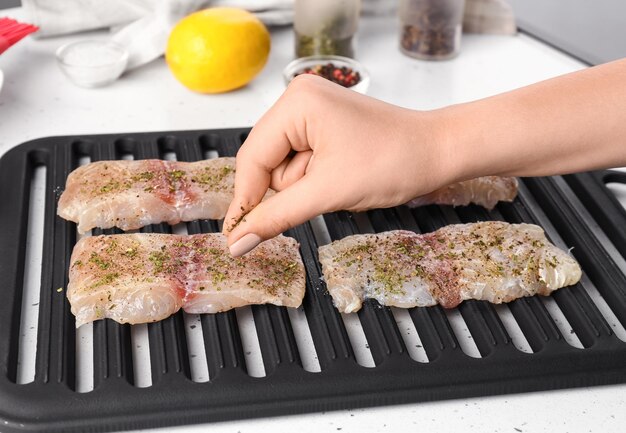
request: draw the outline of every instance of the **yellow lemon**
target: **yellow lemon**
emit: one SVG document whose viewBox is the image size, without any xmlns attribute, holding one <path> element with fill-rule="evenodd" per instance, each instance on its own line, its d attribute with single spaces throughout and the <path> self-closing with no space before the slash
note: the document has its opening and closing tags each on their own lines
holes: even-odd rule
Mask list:
<svg viewBox="0 0 626 433">
<path fill-rule="evenodd" d="M 191 90 L 203 93 L 217 93 L 229 91 L 246 85 L 262 70 L 268 58 L 270 47 L 270 35 L 263 23 L 252 14 L 242 9 L 222 7 L 206 9 L 189 15 L 176 24 L 169 37 L 165 54 L 166 60 L 173 74 L 180 82 Z"/>
</svg>

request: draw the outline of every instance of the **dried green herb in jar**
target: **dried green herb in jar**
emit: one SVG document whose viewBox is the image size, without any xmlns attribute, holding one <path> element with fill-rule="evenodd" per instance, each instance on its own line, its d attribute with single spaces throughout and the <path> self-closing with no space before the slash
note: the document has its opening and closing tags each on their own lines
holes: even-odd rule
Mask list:
<svg viewBox="0 0 626 433">
<path fill-rule="evenodd" d="M 303 57 L 315 55 L 338 55 L 346 57 L 354 57 L 353 36 L 341 39 L 336 39 L 329 36 L 329 34 L 322 32 L 314 36 L 309 36 L 298 34 L 296 31 L 296 53 L 297 57 Z"/>
<path fill-rule="evenodd" d="M 304 57 L 316 55 L 338 55 L 348 57 L 354 57 L 354 37 L 357 29 L 360 6 L 360 0 L 296 0 L 295 7 L 294 27 L 295 33 L 295 49 L 297 57 Z"/>
</svg>

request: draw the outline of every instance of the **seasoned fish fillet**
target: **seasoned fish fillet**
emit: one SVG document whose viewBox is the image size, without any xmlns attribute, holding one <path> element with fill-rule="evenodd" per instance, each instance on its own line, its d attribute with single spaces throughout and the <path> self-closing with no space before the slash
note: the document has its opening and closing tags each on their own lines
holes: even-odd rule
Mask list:
<svg viewBox="0 0 626 433">
<path fill-rule="evenodd" d="M 581 270 L 577 262 L 565 252 L 550 244 L 540 226 L 528 224 L 512 224 L 492 221 L 469 224 L 450 225 L 428 234 L 418 234 L 407 231 L 392 231 L 376 234 L 365 234 L 350 236 L 319 248 L 319 257 L 328 289 L 339 311 L 348 313 L 360 310 L 363 299 L 374 298 L 383 305 L 401 307 L 430 306 L 438 304 L 450 309 L 467 299 L 485 300 L 495 303 L 508 302 L 518 298 L 537 294 L 547 295 L 556 289 L 577 283 L 581 276 Z"/>
<path fill-rule="evenodd" d="M 150 224 L 164 222 L 171 224 L 199 219 L 223 219 L 234 195 L 235 158 L 225 157 L 190 163 L 186 162 L 155 160 L 130 160 L 94 162 L 78 168 L 68 175 L 66 187 L 58 202 L 58 216 L 77 223 L 79 232 L 83 233 L 96 227 L 105 228 L 118 227 L 123 230 L 137 229 Z"/>
<path fill-rule="evenodd" d="M 444 187 L 426 195 L 415 198 L 406 204 L 410 207 L 415 207 L 432 204 L 460 206 L 472 203 L 482 206 L 488 209 L 493 209 L 499 201 L 513 201 L 517 195 L 518 185 L 517 179 L 512 177 L 486 176 L 457 183 Z"/>
<path fill-rule="evenodd" d="M 300 306 L 305 290 L 305 272 L 296 240 L 282 236 L 267 241 L 245 256 L 233 258 L 228 251 L 225 237 L 219 233 L 182 236 L 165 234 L 131 234 L 85 237 L 77 243 L 72 253 L 67 294 L 72 313 L 76 316 L 76 326 L 103 318 L 110 318 L 120 323 L 142 323 L 162 320 L 182 308 L 189 313 L 214 313 L 245 305 L 267 303 L 292 307 Z"/>
</svg>

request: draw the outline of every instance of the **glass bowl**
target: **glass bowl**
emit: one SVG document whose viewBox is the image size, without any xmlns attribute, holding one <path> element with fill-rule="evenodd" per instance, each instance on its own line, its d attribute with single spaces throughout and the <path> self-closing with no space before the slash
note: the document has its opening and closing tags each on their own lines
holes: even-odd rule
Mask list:
<svg viewBox="0 0 626 433">
<path fill-rule="evenodd" d="M 366 94 L 370 81 L 370 76 L 366 69 L 357 61 L 347 57 L 331 55 L 319 55 L 315 56 L 302 57 L 294 60 L 287 65 L 283 71 L 283 77 L 287 86 L 297 74 L 307 68 L 322 64 L 332 63 L 337 67 L 348 67 L 360 74 L 361 80 L 356 84 L 348 88 L 362 94 Z"/>
<path fill-rule="evenodd" d="M 129 55 L 127 50 L 122 45 L 109 41 L 98 41 L 88 40 L 70 43 L 62 46 L 57 50 L 56 55 L 60 68 L 69 79 L 75 84 L 82 87 L 90 88 L 104 86 L 113 82 L 125 71 Z"/>
</svg>

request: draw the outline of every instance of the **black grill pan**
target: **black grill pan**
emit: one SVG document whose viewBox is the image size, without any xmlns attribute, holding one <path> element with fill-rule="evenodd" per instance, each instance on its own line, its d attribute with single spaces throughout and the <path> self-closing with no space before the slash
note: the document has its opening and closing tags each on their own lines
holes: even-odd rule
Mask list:
<svg viewBox="0 0 626 433">
<path fill-rule="evenodd" d="M 380 231 L 403 228 L 425 233 L 450 223 L 491 220 L 542 224 L 552 241 L 563 247 L 574 247 L 573 254 L 581 263 L 586 275 L 583 282 L 552 295 L 584 348 L 570 347 L 541 300 L 536 297 L 517 300 L 508 305 L 533 353 L 517 350 L 492 304 L 475 301 L 465 302 L 458 308 L 479 351 L 479 359 L 465 355 L 443 308 L 412 308 L 409 313 L 429 358 L 427 364 L 411 360 L 391 310 L 368 301 L 358 314 L 375 364 L 371 369 L 358 364 L 341 315 L 336 311 L 320 277 L 316 238 L 309 222 L 287 232 L 301 243 L 301 253 L 307 269 L 307 290 L 303 306 L 322 372 L 313 373 L 303 370 L 296 339 L 285 307 L 252 306 L 266 376 L 261 379 L 248 376 L 235 311 L 202 316 L 201 322 L 210 378 L 205 384 L 192 382 L 182 312 L 148 327 L 153 386 L 139 389 L 134 382 L 130 327 L 107 320 L 94 323 L 94 391 L 76 393 L 75 322 L 64 294 L 56 290 L 66 286 L 69 257 L 76 240 L 76 227 L 55 216 L 58 196 L 69 172 L 78 166 L 80 157 L 88 156 L 92 161 L 115 159 L 131 153 L 135 159 L 163 157 L 166 152 L 174 152 L 178 160 L 191 161 L 201 159 L 209 149 L 223 156 L 233 156 L 246 136 L 248 129 L 220 130 L 42 138 L 13 148 L 0 161 L 0 292 L 0 430 L 9 432 L 30 431 L 61 432 L 133 429 L 328 410 L 617 383 L 626 382 L 626 343 L 618 339 L 587 291 L 593 284 L 622 324 L 626 324 L 626 277 L 582 214 L 563 194 L 562 178 L 522 179 L 519 199 L 488 212 L 475 206 L 457 208 L 430 206 L 412 210 L 401 208 L 371 211 L 361 216 L 371 223 L 367 230 Z M 46 183 L 42 272 L 34 382 L 16 384 L 31 176 L 37 166 L 46 166 Z M 324 219 L 332 240 L 363 231 L 351 213 L 341 212 L 325 215 Z M 198 221 L 186 224 L 190 233 L 218 231 L 217 221 Z M 145 232 L 171 232 L 171 228 L 162 224 L 144 228 Z M 603 224 L 616 224 L 617 219 L 607 219 Z"/>
<path fill-rule="evenodd" d="M 571 188 L 585 205 L 585 207 L 612 241 L 617 250 L 626 258 L 626 211 L 605 184 L 613 183 L 626 185 L 626 172 L 614 170 L 603 170 L 569 175 L 564 178 Z"/>
</svg>

